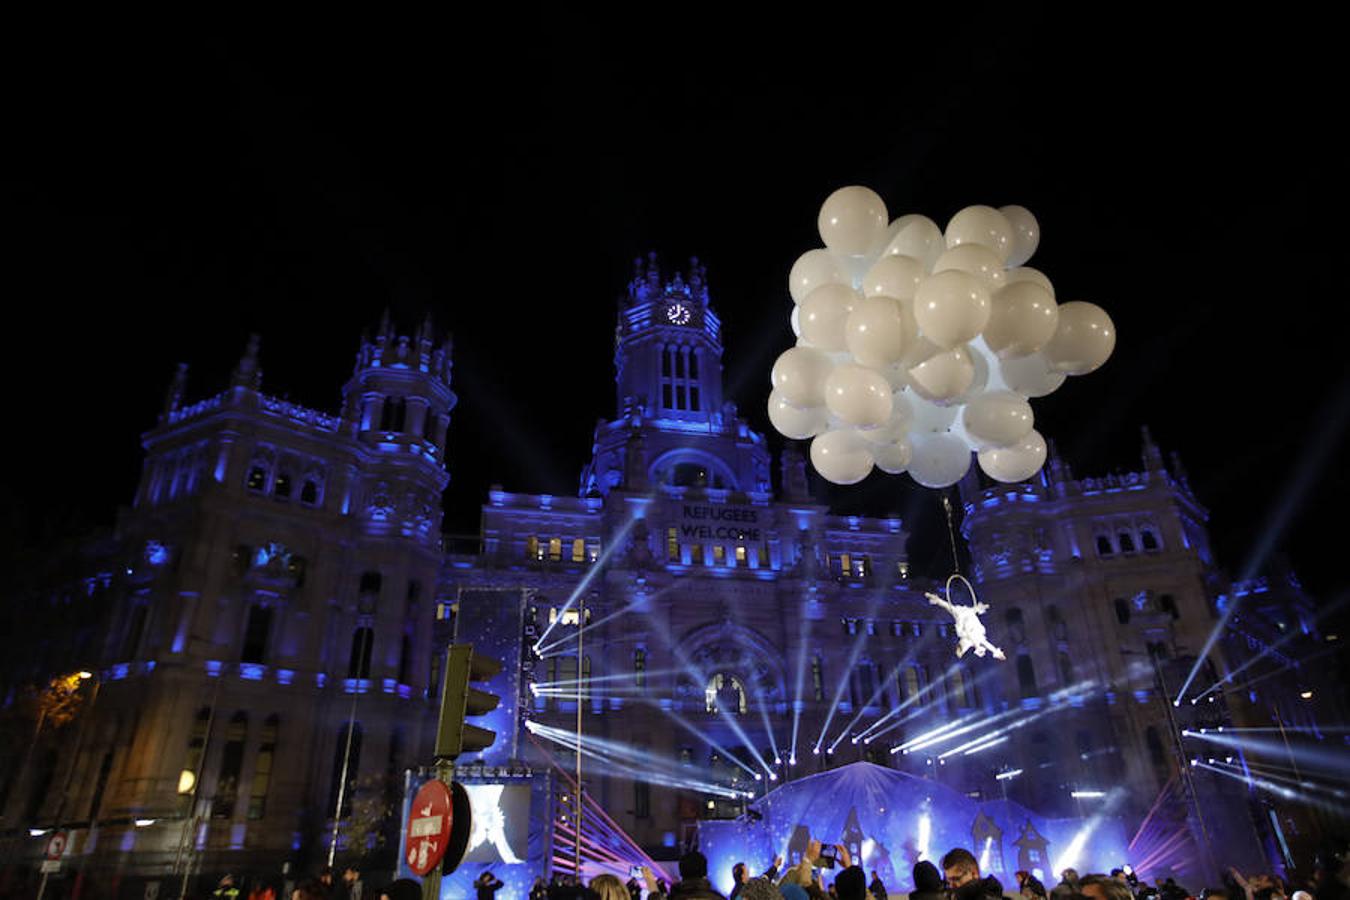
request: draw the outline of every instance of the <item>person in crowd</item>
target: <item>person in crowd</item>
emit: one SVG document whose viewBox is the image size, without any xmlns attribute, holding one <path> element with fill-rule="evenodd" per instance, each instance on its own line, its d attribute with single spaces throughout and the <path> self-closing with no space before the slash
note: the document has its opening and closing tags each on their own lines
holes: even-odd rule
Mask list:
<svg viewBox="0 0 1350 900">
<path fill-rule="evenodd" d="M 1082 894 L 1090 900 L 1134 900 L 1133 895 L 1123 876 L 1123 870 L 1118 870 L 1122 877 L 1118 877 L 1113 873 L 1110 877 L 1098 874 L 1093 874 L 1083 877 L 1079 883 Z"/>
<path fill-rule="evenodd" d="M 379 900 L 421 900 L 421 885 L 413 879 L 404 878 L 393 881 L 379 890 Z"/>
<path fill-rule="evenodd" d="M 837 874 L 831 887 L 839 900 L 868 900 L 867 882 L 865 873 L 861 867 L 853 864 L 848 849 L 840 845 L 840 863 L 844 868 Z"/>
<path fill-rule="evenodd" d="M 473 883 L 478 900 L 494 900 L 497 891 L 503 887 L 504 883 L 489 870 L 484 870 Z"/>
<path fill-rule="evenodd" d="M 993 876 L 982 877 L 977 859 L 969 850 L 962 848 L 954 848 L 942 858 L 941 865 L 951 891 L 952 900 L 1001 900 L 1004 894 L 1001 882 Z"/>
<path fill-rule="evenodd" d="M 783 900 L 784 895 L 768 876 L 764 876 L 747 879 L 743 884 L 739 897 L 743 900 Z"/>
<path fill-rule="evenodd" d="M 1178 885 L 1172 877 L 1168 877 L 1162 884 L 1159 889 L 1161 900 L 1186 900 L 1190 895 L 1186 889 Z M 1057 900 L 1057 898 L 1052 898 L 1052 900 Z"/>
<path fill-rule="evenodd" d="M 335 900 L 363 900 L 364 883 L 361 879 L 359 868 L 354 865 L 349 865 L 343 870 L 341 880 L 334 893 Z"/>
<path fill-rule="evenodd" d="M 240 894 L 240 891 L 232 874 L 226 874 L 221 879 L 212 895 L 213 900 L 237 900 Z"/>
<path fill-rule="evenodd" d="M 1047 898 L 1047 893 L 1043 884 L 1032 873 L 1025 870 L 1019 870 L 1015 874 L 1018 883 L 1019 893 L 1028 898 Z"/>
<path fill-rule="evenodd" d="M 631 877 L 625 885 L 629 894 L 630 900 L 641 900 L 642 892 L 642 887 L 639 883 L 636 878 Z"/>
<path fill-rule="evenodd" d="M 723 896 L 713 888 L 707 877 L 707 859 L 703 854 L 695 850 L 687 853 L 679 859 L 678 866 L 681 880 L 669 891 L 669 900 L 726 900 Z"/>
<path fill-rule="evenodd" d="M 912 871 L 915 890 L 908 895 L 909 900 L 944 900 L 944 892 L 942 875 L 934 864 L 927 860 L 921 860 L 915 864 Z"/>
<path fill-rule="evenodd" d="M 744 862 L 739 862 L 734 865 L 732 870 L 734 886 L 727 900 L 736 900 L 739 896 L 742 885 L 750 880 L 748 865 Z M 783 857 L 777 856 L 770 867 L 759 877 L 772 882 L 776 880 L 779 867 L 783 864 Z"/>
<path fill-rule="evenodd" d="M 1078 872 L 1072 868 L 1066 868 L 1060 874 L 1060 881 L 1050 892 L 1050 900 L 1069 900 L 1074 895 L 1080 893 L 1079 878 Z"/>
<path fill-rule="evenodd" d="M 291 894 L 290 900 L 328 900 L 328 894 L 322 883 L 315 878 L 301 883 L 294 888 Z M 389 900 L 397 900 L 391 896 Z M 420 888 L 418 896 L 420 899 Z"/>
<path fill-rule="evenodd" d="M 258 879 L 254 879 L 251 883 L 250 889 L 247 895 L 248 900 L 276 900 L 276 893 L 273 887 Z"/>
<path fill-rule="evenodd" d="M 629 892 L 623 883 L 615 876 L 611 874 L 603 874 L 592 878 L 589 884 L 589 889 L 596 900 L 630 900 Z"/>
<path fill-rule="evenodd" d="M 881 879 L 878 871 L 874 870 L 872 880 L 868 886 L 868 890 L 872 896 L 873 900 L 888 900 L 888 894 L 885 886 Z"/>
<path fill-rule="evenodd" d="M 537 877 L 534 882 L 531 888 L 528 896 L 530 900 L 547 900 L 548 894 L 548 888 L 546 883 L 542 877 Z"/>
</svg>

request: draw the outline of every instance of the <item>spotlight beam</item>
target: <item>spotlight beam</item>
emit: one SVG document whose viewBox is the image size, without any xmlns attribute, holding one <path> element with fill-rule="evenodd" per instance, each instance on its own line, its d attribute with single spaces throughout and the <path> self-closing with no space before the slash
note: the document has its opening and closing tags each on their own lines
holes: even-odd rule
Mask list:
<svg viewBox="0 0 1350 900">
<path fill-rule="evenodd" d="M 561 647 L 571 641 L 579 640 L 582 633 L 599 627 L 632 611 L 639 606 L 658 598 L 669 589 L 664 589 L 649 595 L 643 595 L 618 610 L 599 619 L 585 624 L 575 632 L 564 634 L 545 645 L 540 640 L 537 644 L 536 654 L 542 658 L 552 655 Z"/>
<path fill-rule="evenodd" d="M 799 615 L 798 651 L 795 684 L 795 697 L 793 705 L 793 724 L 789 760 L 791 764 L 795 763 L 800 721 L 803 705 L 803 689 L 807 651 L 807 639 L 809 631 L 809 619 L 807 607 L 810 601 L 809 593 L 802 605 Z"/>
<path fill-rule="evenodd" d="M 1281 648 L 1306 635 L 1298 630 L 1294 630 L 1264 648 L 1260 652 L 1229 672 L 1193 699 L 1198 701 L 1227 683 L 1231 683 L 1235 677 L 1278 652 Z M 1350 594 L 1335 601 L 1318 612 L 1312 621 L 1316 622 L 1340 609 L 1350 598 Z M 1279 667 L 1278 672 L 1287 671 L 1291 666 L 1286 665 Z"/>
<path fill-rule="evenodd" d="M 1287 745 L 1283 742 L 1256 737 L 1234 737 L 1211 730 L 1201 731 L 1189 729 L 1182 732 L 1183 736 L 1250 753 L 1254 752 L 1271 759 L 1292 758 L 1314 769 L 1325 768 L 1332 771 L 1350 771 L 1350 754 L 1336 753 L 1296 744 Z"/>
<path fill-rule="evenodd" d="M 572 608 L 578 597 L 584 593 L 599 572 L 604 569 L 611 555 L 623 544 L 624 540 L 638 518 L 630 517 L 613 536 L 596 561 L 590 566 L 581 580 L 573 590 L 553 622 L 549 624 L 534 645 L 534 649 L 537 654 L 540 647 L 545 645 L 546 639 L 551 632 L 562 620 L 566 612 Z M 579 621 L 578 625 L 584 627 L 586 623 Z"/>
<path fill-rule="evenodd" d="M 930 629 L 924 633 L 924 637 L 910 649 L 902 660 L 894 666 L 884 679 L 880 681 L 872 696 L 862 705 L 854 716 L 844 728 L 842 733 L 831 746 L 832 750 L 864 716 L 868 708 L 872 707 L 885 692 L 887 685 L 895 684 L 897 691 L 901 688 L 898 680 L 901 672 L 912 663 L 914 657 L 920 646 L 932 638 L 933 631 Z M 865 731 L 854 737 L 861 739 Z"/>
<path fill-rule="evenodd" d="M 853 644 L 846 664 L 843 670 L 823 726 L 814 744 L 814 752 L 819 752 L 842 697 L 847 690 L 859 658 L 866 643 L 867 633 L 866 626 L 861 626 Z M 862 621 L 872 620 L 875 615 L 878 603 L 874 598 Z"/>
<path fill-rule="evenodd" d="M 875 731 L 888 720 L 898 715 L 906 709 L 920 702 L 937 687 L 946 683 L 947 678 L 962 664 L 958 662 L 943 673 L 940 679 L 930 681 L 912 696 L 904 701 L 859 734 L 858 738 L 865 738 L 870 735 L 874 738 L 883 732 Z M 892 725 L 884 730 L 888 731 L 896 725 Z M 906 721 L 913 717 L 907 717 Z"/>
</svg>

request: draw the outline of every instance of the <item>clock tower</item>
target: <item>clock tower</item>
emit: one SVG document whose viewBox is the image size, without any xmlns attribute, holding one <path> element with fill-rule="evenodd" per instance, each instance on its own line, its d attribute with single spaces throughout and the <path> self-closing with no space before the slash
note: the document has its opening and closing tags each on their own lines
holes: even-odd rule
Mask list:
<svg viewBox="0 0 1350 900">
<path fill-rule="evenodd" d="M 607 494 L 614 486 L 643 489 L 654 482 L 749 492 L 769 491 L 769 457 L 762 437 L 737 418 L 735 405 L 723 399 L 721 323 L 710 304 L 705 268 L 694 258 L 686 271 L 664 277 L 655 253 L 637 261 L 625 296 L 620 299 L 616 335 L 616 396 L 618 417 L 597 427 L 594 458 L 583 473 L 581 492 Z"/>
</svg>

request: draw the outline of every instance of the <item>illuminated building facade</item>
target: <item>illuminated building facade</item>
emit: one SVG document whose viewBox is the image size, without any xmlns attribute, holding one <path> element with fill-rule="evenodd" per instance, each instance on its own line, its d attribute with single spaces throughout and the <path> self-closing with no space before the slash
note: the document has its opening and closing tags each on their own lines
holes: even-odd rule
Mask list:
<svg viewBox="0 0 1350 900">
<path fill-rule="evenodd" d="M 1181 870 L 1178 847 L 1203 830 L 1219 845 L 1277 860 L 1324 824 L 1286 813 L 1216 772 L 1179 773 L 1192 747 L 1172 729 L 1280 722 L 1310 728 L 1343 718 L 1329 668 L 1312 667 L 1168 709 L 1226 604 L 1243 600 L 1190 696 L 1259 654 L 1295 661 L 1324 642 L 1312 603 L 1288 574 L 1228 585 L 1209 555 L 1205 510 L 1146 433 L 1139 472 L 1077 479 L 1056 454 L 1031 484 L 989 486 L 972 473 L 962 485 L 963 527 L 990 637 L 1009 657 L 954 660 L 950 618 L 924 597 L 943 583 L 910 572 L 900 517 L 836 516 L 811 496 L 802 451 L 790 445 L 777 458 L 723 392 L 721 331 L 701 265 L 666 278 L 654 258 L 640 263 L 620 305 L 616 342 L 616 417 L 599 423 L 577 497 L 489 491 L 479 547 L 461 553 L 440 541 L 440 496 L 449 477 L 443 450 L 452 408 L 449 346 L 434 343 L 429 326 L 399 337 L 387 321 L 362 347 L 336 416 L 262 395 L 256 343 L 249 347 L 225 393 L 187 405 L 180 371 L 159 424 L 145 435 L 146 463 L 134 505 L 108 540 L 81 548 L 59 591 L 42 594 L 35 616 L 88 602 L 102 628 L 70 629 L 67 643 L 9 661 L 4 689 L 73 664 L 96 666 L 101 687 L 86 724 L 8 752 L 0 797 L 8 840 L 31 864 L 41 847 L 28 828 L 73 825 L 71 864 L 150 880 L 183 870 L 279 872 L 287 862 L 315 865 L 326 851 L 340 791 L 355 809 L 397 786 L 402 768 L 428 761 L 435 718 L 439 647 L 452 636 L 461 598 L 493 596 L 522 610 L 490 619 L 523 623 L 522 710 L 541 730 L 518 741 L 525 763 L 575 765 L 559 735 L 576 730 L 579 686 L 583 732 L 637 755 L 583 759 L 588 791 L 626 832 L 656 855 L 693 841 L 699 820 L 737 816 L 748 793 L 861 759 L 937 781 L 978 799 L 1012 799 L 1049 817 L 1089 817 L 1108 800 L 1133 834 L 1163 789 L 1180 796 L 1141 830 L 1137 851 Z M 985 822 L 979 834 L 1007 839 L 993 859 L 1056 858 L 1062 850 L 1015 822 Z M 959 739 L 891 752 L 956 719 L 972 725 Z M 187 770 L 197 793 L 179 794 Z M 1195 809 L 1175 784 L 1200 795 Z"/>
</svg>

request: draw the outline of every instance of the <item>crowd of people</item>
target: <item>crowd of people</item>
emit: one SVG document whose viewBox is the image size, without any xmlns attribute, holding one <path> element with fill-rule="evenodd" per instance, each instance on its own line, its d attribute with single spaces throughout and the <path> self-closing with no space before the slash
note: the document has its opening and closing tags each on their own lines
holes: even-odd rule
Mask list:
<svg viewBox="0 0 1350 900">
<path fill-rule="evenodd" d="M 585 883 L 573 876 L 556 874 L 548 881 L 537 879 L 528 894 L 529 900 L 723 900 L 897 900 L 907 896 L 909 900 L 1350 900 L 1350 854 L 1334 854 L 1319 861 L 1319 869 L 1306 884 L 1289 884 L 1270 874 L 1244 874 L 1230 868 L 1219 886 L 1193 893 L 1170 878 L 1150 884 L 1125 865 L 1106 874 L 1080 874 L 1071 868 L 1062 871 L 1055 886 L 1049 890 L 1033 872 L 1018 871 L 1007 889 L 995 875 L 982 873 L 976 856 L 965 848 L 954 848 L 941 858 L 940 866 L 924 859 L 913 866 L 913 891 L 890 893 L 877 871 L 869 879 L 844 845 L 825 845 L 813 838 L 799 862 L 784 869 L 781 856 L 760 875 L 752 875 L 748 865 L 741 861 L 732 866 L 733 888 L 725 897 L 709 881 L 707 857 L 693 850 L 678 861 L 679 881 L 670 886 L 646 867 L 636 867 L 626 883 L 615 875 L 602 874 Z M 212 896 L 212 900 L 421 900 L 421 883 L 402 878 L 378 889 L 368 891 L 356 866 L 348 866 L 337 879 L 331 869 L 294 887 L 289 897 L 279 897 L 271 887 L 255 883 L 246 891 L 227 875 Z M 485 870 L 472 882 L 477 900 L 494 900 L 505 883 L 493 873 Z"/>
</svg>

